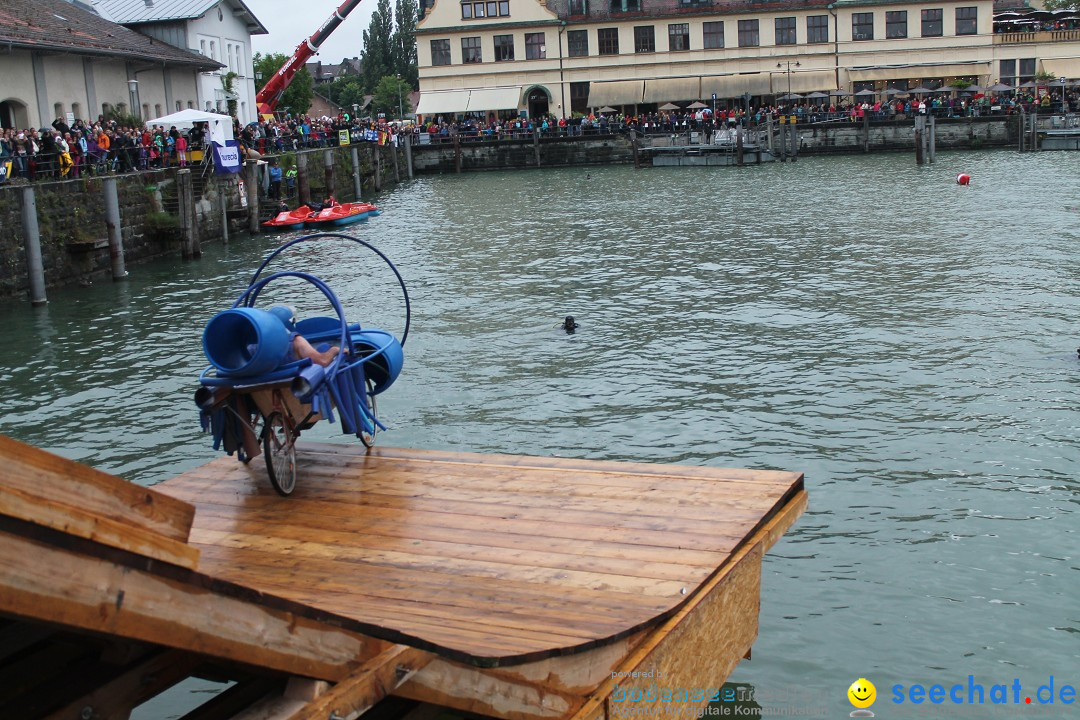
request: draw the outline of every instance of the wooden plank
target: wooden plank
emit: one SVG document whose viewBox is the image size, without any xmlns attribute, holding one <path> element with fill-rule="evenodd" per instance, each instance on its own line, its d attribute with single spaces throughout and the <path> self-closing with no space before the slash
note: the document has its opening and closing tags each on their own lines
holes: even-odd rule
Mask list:
<svg viewBox="0 0 1080 720">
<path fill-rule="evenodd" d="M 166 651 L 157 654 L 83 696 L 69 702 L 63 707 L 49 714 L 43 720 L 69 720 L 85 715 L 85 708 L 92 708 L 93 718 L 126 718 L 135 707 L 186 678 L 202 660 L 194 654 L 175 651 Z"/>
<path fill-rule="evenodd" d="M 344 720 L 354 720 L 382 699 L 391 693 L 414 673 L 432 660 L 431 655 L 407 646 L 399 645 L 387 649 L 364 663 L 352 673 L 329 690 L 312 701 L 301 710 L 291 715 L 289 720 L 323 720 L 335 716 Z"/>
<path fill-rule="evenodd" d="M 385 643 L 286 612 L 268 608 L 97 558 L 78 555 L 46 544 L 0 531 L 0 566 L 6 570 L 0 578 L 0 612 L 157 644 L 315 678 L 337 680 L 347 675 L 357 663 L 381 650 Z"/>
<path fill-rule="evenodd" d="M 262 699 L 272 695 L 276 697 L 280 695 L 280 689 L 283 684 L 281 678 L 261 677 L 257 676 L 240 680 L 236 684 L 213 697 L 212 699 L 187 713 L 179 720 L 230 720 L 239 713 L 253 706 Z"/>
<path fill-rule="evenodd" d="M 0 494 L 0 514 L 30 522 L 157 560 L 192 569 L 197 566 L 199 553 L 196 548 L 151 530 L 90 512 L 84 508 L 55 501 L 50 497 L 29 494 L 15 487 L 5 487 Z"/>
<path fill-rule="evenodd" d="M 18 491 L 28 498 L 36 498 L 78 509 L 83 512 L 158 534 L 182 543 L 186 542 L 194 513 L 191 505 L 81 464 L 0 435 L 0 460 L 5 470 L 0 476 L 0 491 Z M 55 522 L 55 516 L 51 516 L 42 522 Z"/>
<path fill-rule="evenodd" d="M 748 652 L 756 634 L 760 601 L 760 575 L 761 559 L 767 546 L 794 523 L 807 506 L 807 494 L 803 489 L 751 537 L 732 557 L 732 561 L 701 587 L 683 607 L 646 636 L 642 643 L 621 665 L 616 672 L 619 679 L 611 678 L 600 685 L 573 716 L 572 720 L 594 720 L 605 717 L 612 720 L 626 711 L 613 709 L 612 695 L 618 682 L 623 683 L 624 699 L 626 690 L 643 690 L 644 679 L 631 676 L 636 671 L 664 672 L 665 687 L 690 689 L 720 687 L 738 662 Z M 679 715 L 708 704 L 703 695 L 700 699 L 687 699 L 681 702 L 654 700 L 664 708 L 677 706 Z M 704 648 L 716 648 L 712 653 L 705 653 Z M 639 708 L 650 704 L 640 700 Z"/>
</svg>

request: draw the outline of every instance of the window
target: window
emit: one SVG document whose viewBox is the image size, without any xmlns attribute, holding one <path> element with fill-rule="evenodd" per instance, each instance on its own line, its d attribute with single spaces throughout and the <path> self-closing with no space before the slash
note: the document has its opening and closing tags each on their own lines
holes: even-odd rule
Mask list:
<svg viewBox="0 0 1080 720">
<path fill-rule="evenodd" d="M 1028 59 L 1019 59 L 1019 75 L 1017 79 L 1020 84 L 1031 81 L 1034 79 L 1036 65 L 1036 58 L 1030 58 Z"/>
<path fill-rule="evenodd" d="M 498 5 L 498 11 L 500 17 L 510 17 L 510 7 L 509 0 L 499 0 Z"/>
<path fill-rule="evenodd" d="M 81 107 L 80 103 L 74 102 L 71 107 L 71 111 L 76 119 L 81 119 Z"/>
<path fill-rule="evenodd" d="M 545 33 L 525 33 L 526 59 L 546 59 L 546 46 Z"/>
<path fill-rule="evenodd" d="M 63 103 L 54 103 L 54 108 L 53 113 L 54 117 L 59 118 L 64 117 L 64 107 Z"/>
<path fill-rule="evenodd" d="M 1017 62 L 1014 58 L 1009 60 L 1001 60 L 999 64 L 999 82 L 1015 87 L 1017 74 Z"/>
<path fill-rule="evenodd" d="M 598 30 L 598 50 L 600 55 L 615 55 L 619 54 L 619 41 L 617 28 L 605 28 Z"/>
<path fill-rule="evenodd" d="M 588 47 L 588 30 L 572 30 L 567 32 L 568 52 L 568 57 L 583 57 L 588 56 L 589 52 Z"/>
<path fill-rule="evenodd" d="M 497 0 L 492 0 L 486 3 L 486 13 L 487 17 L 498 17 L 498 5 Z"/>
<path fill-rule="evenodd" d="M 472 13 L 474 18 L 482 18 L 486 17 L 485 8 L 485 4 L 481 2 L 477 3 L 473 3 Z"/>
<path fill-rule="evenodd" d="M 571 112 L 583 112 L 587 111 L 590 82 L 573 82 L 569 83 L 570 87 L 571 107 Z"/>
<path fill-rule="evenodd" d="M 689 23 L 680 23 L 676 24 L 669 24 L 668 28 L 669 40 L 669 51 L 681 51 L 690 50 L 689 27 Z"/>
<path fill-rule="evenodd" d="M 775 45 L 792 45 L 796 44 L 796 17 L 782 17 L 775 19 Z"/>
<path fill-rule="evenodd" d="M 195 102 L 190 100 L 187 103 L 188 110 L 189 109 L 195 109 Z"/>
<path fill-rule="evenodd" d="M 703 47 L 706 49 L 720 49 L 725 47 L 724 26 L 724 21 L 717 21 L 713 22 L 703 22 Z"/>
<path fill-rule="evenodd" d="M 475 63 L 482 63 L 481 37 L 466 37 L 462 39 L 462 62 L 466 64 Z"/>
<path fill-rule="evenodd" d="M 977 7 L 972 6 L 970 7 L 957 7 L 955 13 L 955 21 L 956 25 L 955 30 L 956 35 L 977 34 Z"/>
<path fill-rule="evenodd" d="M 828 15 L 807 16 L 807 43 L 811 44 L 816 43 L 827 43 L 829 40 L 829 34 Z"/>
<path fill-rule="evenodd" d="M 451 64 L 450 39 L 430 40 L 431 54 L 431 62 L 433 66 L 445 66 Z"/>
<path fill-rule="evenodd" d="M 163 115 L 162 108 L 161 104 L 155 104 L 155 117 L 160 117 Z"/>
<path fill-rule="evenodd" d="M 182 110 L 182 101 L 178 100 L 176 101 L 175 102 L 175 111 L 177 111 L 178 112 Z M 246 105 L 246 103 L 241 103 L 242 107 Z"/>
<path fill-rule="evenodd" d="M 216 42 L 211 40 L 209 44 L 210 50 L 210 58 L 216 61 L 217 60 L 216 49 Z"/>
<path fill-rule="evenodd" d="M 461 7 L 463 19 L 472 19 L 472 3 L 462 3 Z"/>
<path fill-rule="evenodd" d="M 572 15 L 588 15 L 588 5 L 587 0 L 570 0 L 570 8 L 569 13 Z"/>
<path fill-rule="evenodd" d="M 943 35 L 943 13 L 942 9 L 921 10 L 922 37 L 934 37 Z"/>
<path fill-rule="evenodd" d="M 655 52 L 655 34 L 653 26 L 636 26 L 634 29 L 634 43 L 635 53 L 651 53 Z"/>
<path fill-rule="evenodd" d="M 611 0 L 610 5 L 610 10 L 613 12 L 635 12 L 640 10 L 640 0 Z"/>
<path fill-rule="evenodd" d="M 207 56 L 207 54 L 206 41 L 201 39 L 200 42 L 200 52 L 203 56 Z"/>
<path fill-rule="evenodd" d="M 907 29 L 907 11 L 886 11 L 886 39 L 893 39 L 906 38 L 908 34 Z"/>
<path fill-rule="evenodd" d="M 866 40 L 873 40 L 874 36 L 873 21 L 874 20 L 873 13 L 852 13 L 852 39 L 857 41 Z"/>
<path fill-rule="evenodd" d="M 496 62 L 503 61 L 510 61 L 514 60 L 514 35 L 494 35 L 494 58 Z"/>
<path fill-rule="evenodd" d="M 759 22 L 756 18 L 752 20 L 738 20 L 738 41 L 739 47 L 755 47 L 760 45 Z"/>
</svg>

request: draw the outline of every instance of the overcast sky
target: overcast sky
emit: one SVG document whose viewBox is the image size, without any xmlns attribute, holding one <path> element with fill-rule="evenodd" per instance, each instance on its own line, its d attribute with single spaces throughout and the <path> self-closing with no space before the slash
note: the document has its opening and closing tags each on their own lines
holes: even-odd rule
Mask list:
<svg viewBox="0 0 1080 720">
<path fill-rule="evenodd" d="M 252 36 L 253 52 L 269 53 L 279 52 L 289 56 L 302 41 L 310 37 L 334 12 L 342 0 L 246 0 L 246 4 L 267 29 L 270 34 Z M 323 44 L 318 55 L 309 61 L 320 60 L 325 63 L 336 64 L 346 57 L 360 57 L 362 48 L 362 35 L 369 25 L 377 0 L 363 0 Z"/>
</svg>

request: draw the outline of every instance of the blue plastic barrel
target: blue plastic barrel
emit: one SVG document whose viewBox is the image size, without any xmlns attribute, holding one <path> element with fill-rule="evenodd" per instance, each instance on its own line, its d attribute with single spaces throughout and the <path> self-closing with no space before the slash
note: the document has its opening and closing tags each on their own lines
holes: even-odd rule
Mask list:
<svg viewBox="0 0 1080 720">
<path fill-rule="evenodd" d="M 364 363 L 366 375 L 373 383 L 373 394 L 379 394 L 388 388 L 397 378 L 403 366 L 403 350 L 399 341 L 389 332 L 378 329 L 368 329 L 350 333 L 354 346 L 359 357 L 372 356 Z"/>
<path fill-rule="evenodd" d="M 253 308 L 232 308 L 216 315 L 207 324 L 203 334 L 203 346 L 207 359 L 222 374 L 250 377 L 269 373 L 278 367 L 286 358 L 290 344 L 290 332 L 278 317 L 266 311 Z"/>
</svg>

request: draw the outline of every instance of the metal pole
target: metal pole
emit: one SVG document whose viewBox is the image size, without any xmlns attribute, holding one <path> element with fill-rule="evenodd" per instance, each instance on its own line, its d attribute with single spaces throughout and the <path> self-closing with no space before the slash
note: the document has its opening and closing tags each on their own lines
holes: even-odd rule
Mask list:
<svg viewBox="0 0 1080 720">
<path fill-rule="evenodd" d="M 936 121 L 933 115 L 929 115 L 928 118 L 929 129 L 928 134 L 928 159 L 931 164 L 935 162 L 936 158 Z"/>
<path fill-rule="evenodd" d="M 414 170 L 412 152 L 411 146 L 414 135 L 411 132 L 406 138 L 404 142 L 405 147 L 405 151 L 407 171 L 408 178 L 411 180 L 414 176 Z"/>
<path fill-rule="evenodd" d="M 248 218 L 249 232 L 257 235 L 260 231 L 260 213 L 258 187 L 257 181 L 258 165 L 258 160 L 247 160 L 245 164 L 245 189 L 247 194 L 248 208 Z"/>
<path fill-rule="evenodd" d="M 227 204 L 225 191 L 221 187 L 222 180 L 218 178 L 217 183 L 219 200 L 220 200 L 222 224 L 222 231 L 223 241 L 226 245 L 229 241 L 229 231 L 227 211 Z"/>
<path fill-rule="evenodd" d="M 125 278 L 128 274 L 125 268 L 124 251 L 122 239 L 121 222 L 117 190 L 116 177 L 107 177 L 104 181 L 104 198 L 105 214 L 108 236 L 112 275 L 113 280 L 119 280 Z"/>
<path fill-rule="evenodd" d="M 36 306 L 46 305 L 47 301 L 45 289 L 45 282 L 36 205 L 35 192 L 33 186 L 24 186 L 22 196 L 22 222 L 24 237 L 24 246 L 27 264 L 31 305 Z"/>
</svg>

